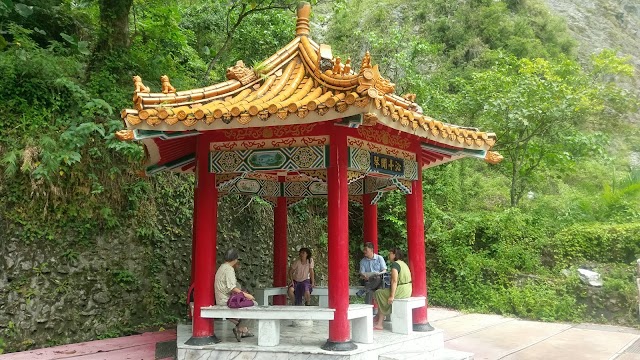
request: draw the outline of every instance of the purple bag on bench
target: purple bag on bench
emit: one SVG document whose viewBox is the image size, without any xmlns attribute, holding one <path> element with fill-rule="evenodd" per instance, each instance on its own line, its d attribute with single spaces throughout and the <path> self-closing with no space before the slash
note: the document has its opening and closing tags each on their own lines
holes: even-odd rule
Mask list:
<svg viewBox="0 0 640 360">
<path fill-rule="evenodd" d="M 227 302 L 227 306 L 230 308 L 238 308 L 249 307 L 254 306 L 254 302 L 245 297 L 243 293 L 241 292 L 237 292 L 239 293 L 233 293 L 229 298 Z"/>
</svg>

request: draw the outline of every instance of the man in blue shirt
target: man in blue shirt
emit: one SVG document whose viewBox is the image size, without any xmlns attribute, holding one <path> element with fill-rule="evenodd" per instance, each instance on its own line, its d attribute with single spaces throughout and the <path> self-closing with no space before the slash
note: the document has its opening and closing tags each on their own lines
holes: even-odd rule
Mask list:
<svg viewBox="0 0 640 360">
<path fill-rule="evenodd" d="M 361 296 L 366 294 L 365 302 L 368 304 L 372 303 L 373 294 L 375 290 L 383 286 L 381 274 L 386 272 L 386 263 L 383 257 L 374 253 L 374 245 L 370 242 L 365 243 L 363 252 L 364 256 L 360 263 L 360 267 L 359 271 L 361 280 L 361 284 L 365 286 L 365 291 L 360 290 L 359 295 Z"/>
</svg>

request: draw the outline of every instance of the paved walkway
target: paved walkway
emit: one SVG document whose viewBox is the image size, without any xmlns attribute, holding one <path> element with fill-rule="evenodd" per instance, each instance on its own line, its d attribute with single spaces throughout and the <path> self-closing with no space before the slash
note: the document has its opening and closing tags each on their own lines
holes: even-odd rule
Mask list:
<svg viewBox="0 0 640 360">
<path fill-rule="evenodd" d="M 624 327 L 584 324 L 545 323 L 504 317 L 499 315 L 467 314 L 440 308 L 429 308 L 429 321 L 435 327 L 443 330 L 445 337 L 445 348 L 474 353 L 474 360 L 515 359 L 545 359 L 640 360 L 640 330 Z M 176 330 L 167 331 L 53 347 L 25 352 L 0 355 L 0 360 L 34 360 L 55 359 L 78 360 L 142 360 L 164 358 L 175 348 Z"/>
<path fill-rule="evenodd" d="M 445 348 L 474 353 L 474 360 L 497 359 L 521 359 L 525 360 L 538 359 L 555 359 L 640 360 L 640 330 L 625 327 L 585 324 L 548 323 L 509 318 L 498 315 L 474 314 L 465 314 L 455 311 L 438 308 L 430 308 L 428 313 L 431 326 L 444 330 L 445 340 Z"/>
</svg>

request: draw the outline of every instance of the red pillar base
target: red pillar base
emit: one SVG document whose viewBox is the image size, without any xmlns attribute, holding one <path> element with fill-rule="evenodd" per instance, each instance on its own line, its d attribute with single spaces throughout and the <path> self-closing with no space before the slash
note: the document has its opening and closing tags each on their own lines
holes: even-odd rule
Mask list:
<svg viewBox="0 0 640 360">
<path fill-rule="evenodd" d="M 186 344 L 184 345 L 199 346 L 203 346 L 216 344 L 221 342 L 221 340 L 219 339 L 214 335 L 210 336 L 204 337 L 192 337 L 184 343 Z"/>
<path fill-rule="evenodd" d="M 328 340 L 327 341 L 324 345 L 320 346 L 323 350 L 332 351 L 349 351 L 357 349 L 357 345 L 352 342 L 353 341 L 340 342 L 336 342 Z"/>
<path fill-rule="evenodd" d="M 421 324 L 413 324 L 413 331 L 418 332 L 426 332 L 433 331 L 434 329 L 428 322 L 427 323 Z"/>
</svg>

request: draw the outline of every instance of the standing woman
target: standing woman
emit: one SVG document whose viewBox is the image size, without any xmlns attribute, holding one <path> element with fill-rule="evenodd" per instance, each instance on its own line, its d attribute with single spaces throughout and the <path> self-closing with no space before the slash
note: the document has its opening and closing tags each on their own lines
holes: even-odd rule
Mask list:
<svg viewBox="0 0 640 360">
<path fill-rule="evenodd" d="M 289 270 L 290 284 L 288 290 L 288 295 L 289 301 L 294 302 L 295 305 L 302 305 L 302 300 L 304 296 L 305 305 L 310 305 L 310 295 L 315 284 L 314 266 L 314 262 L 312 258 L 312 254 L 310 248 L 301 248 L 299 251 L 299 258 L 293 262 Z"/>
<path fill-rule="evenodd" d="M 375 298 L 379 308 L 377 315 L 374 318 L 374 330 L 383 330 L 383 325 L 384 317 L 390 315 L 394 299 L 410 298 L 412 292 L 411 277 L 410 269 L 404 261 L 404 255 L 401 249 L 393 248 L 389 252 L 389 261 L 391 264 L 391 283 L 390 288 L 384 289 L 380 289 L 375 292 Z"/>
</svg>

